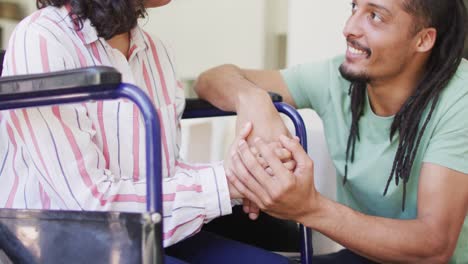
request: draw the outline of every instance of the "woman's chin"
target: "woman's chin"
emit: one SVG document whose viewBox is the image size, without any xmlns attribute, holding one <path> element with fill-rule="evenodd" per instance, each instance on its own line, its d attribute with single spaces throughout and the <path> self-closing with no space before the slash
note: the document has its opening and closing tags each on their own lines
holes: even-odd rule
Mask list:
<svg viewBox="0 0 468 264">
<path fill-rule="evenodd" d="M 146 8 L 151 8 L 163 6 L 168 4 L 172 1 L 170 0 L 146 0 L 145 5 Z"/>
</svg>

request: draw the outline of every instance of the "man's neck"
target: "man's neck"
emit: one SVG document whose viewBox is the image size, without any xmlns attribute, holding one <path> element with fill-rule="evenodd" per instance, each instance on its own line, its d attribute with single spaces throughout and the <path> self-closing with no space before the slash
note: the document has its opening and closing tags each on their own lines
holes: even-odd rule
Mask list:
<svg viewBox="0 0 468 264">
<path fill-rule="evenodd" d="M 399 112 L 402 107 L 407 100 L 414 92 L 422 78 L 424 72 L 424 68 L 421 63 L 421 66 L 415 67 L 412 69 L 407 69 L 395 77 L 383 80 L 375 80 L 368 83 L 367 90 L 371 106 L 374 113 L 379 116 L 392 116 Z"/>
</svg>

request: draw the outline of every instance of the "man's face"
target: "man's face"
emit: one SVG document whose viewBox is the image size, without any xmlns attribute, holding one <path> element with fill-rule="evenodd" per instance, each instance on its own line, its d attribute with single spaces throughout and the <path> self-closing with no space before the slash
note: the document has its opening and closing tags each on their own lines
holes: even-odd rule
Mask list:
<svg viewBox="0 0 468 264">
<path fill-rule="evenodd" d="M 353 0 L 352 7 L 352 13 L 345 26 L 343 33 L 346 38 L 348 44 L 345 62 L 341 65 L 340 70 L 343 76 L 352 81 L 358 80 L 365 81 L 383 80 L 396 77 L 410 64 L 414 55 L 416 54 L 415 49 L 417 41 L 416 38 L 417 33 L 414 31 L 416 20 L 403 9 L 403 0 Z"/>
</svg>

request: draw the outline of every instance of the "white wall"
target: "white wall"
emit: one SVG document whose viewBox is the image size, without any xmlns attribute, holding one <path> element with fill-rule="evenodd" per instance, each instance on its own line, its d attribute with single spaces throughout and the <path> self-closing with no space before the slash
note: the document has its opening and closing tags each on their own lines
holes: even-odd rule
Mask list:
<svg viewBox="0 0 468 264">
<path fill-rule="evenodd" d="M 1 0 L 1 2 L 14 3 L 20 4 L 22 15 L 25 16 L 31 13 L 35 10 L 36 10 L 36 0 Z"/>
<path fill-rule="evenodd" d="M 232 63 L 253 68 L 262 68 L 264 59 L 265 33 L 265 1 L 271 0 L 213 0 L 179 1 L 175 0 L 167 6 L 160 8 L 149 10 L 149 18 L 141 23 L 148 32 L 170 43 L 177 54 L 177 62 L 179 74 L 183 79 L 192 79 L 197 77 L 200 72 L 211 67 L 226 63 Z"/>
<path fill-rule="evenodd" d="M 6 49 L 8 45 L 9 39 L 9 37 L 12 33 L 16 25 L 17 21 L 15 21 L 8 19 L 4 19 L 0 18 L 0 26 L 2 29 L 1 33 L 2 33 L 1 41 L 0 45 L 0 49 Z"/>
<path fill-rule="evenodd" d="M 7 48 L 8 40 L 9 42 L 9 37 L 14 29 L 18 21 L 15 20 L 5 19 L 0 18 L 0 26 L 1 26 L 3 30 L 2 35 L 3 35 L 2 39 L 2 43 L 0 43 L 0 48 L 5 49 Z M 14 3 L 19 4 L 21 13 L 21 16 L 26 16 L 36 10 L 36 1 L 34 0 L 0 0 L 3 2 Z"/>
<path fill-rule="evenodd" d="M 287 65 L 293 65 L 311 61 L 315 61 L 331 57 L 338 54 L 345 52 L 346 44 L 342 32 L 343 27 L 351 12 L 350 1 L 346 0 L 316 1 L 318 0 L 291 0 L 289 8 L 288 50 L 287 51 L 288 56 Z"/>
<path fill-rule="evenodd" d="M 289 0 L 266 0 L 266 20 L 265 51 L 264 64 L 262 68 L 269 69 L 275 69 L 284 68 L 286 61 L 286 53 L 288 22 L 288 18 Z"/>
</svg>

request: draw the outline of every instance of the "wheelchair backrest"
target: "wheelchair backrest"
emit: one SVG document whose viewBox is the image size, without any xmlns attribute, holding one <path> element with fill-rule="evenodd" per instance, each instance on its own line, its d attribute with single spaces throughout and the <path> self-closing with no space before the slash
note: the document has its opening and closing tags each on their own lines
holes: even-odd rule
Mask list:
<svg viewBox="0 0 468 264">
<path fill-rule="evenodd" d="M 0 77 L 2 74 L 3 66 L 3 62 L 5 54 L 5 51 L 4 50 L 0 50 Z"/>
</svg>

